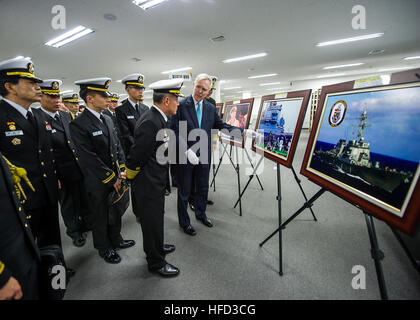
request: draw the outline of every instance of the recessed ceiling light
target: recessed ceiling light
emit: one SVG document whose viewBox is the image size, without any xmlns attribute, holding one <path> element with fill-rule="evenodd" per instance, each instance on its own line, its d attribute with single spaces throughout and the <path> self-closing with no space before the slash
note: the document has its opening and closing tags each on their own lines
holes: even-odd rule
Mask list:
<svg viewBox="0 0 420 320">
<path fill-rule="evenodd" d="M 252 55 L 245 56 L 234 58 L 228 59 L 221 61 L 224 63 L 228 63 L 235 62 L 252 59 L 267 56 L 267 53 L 263 52 L 264 53 L 260 53 Z"/>
<path fill-rule="evenodd" d="M 224 90 L 229 90 L 240 89 L 243 87 L 239 86 L 235 86 L 237 87 L 221 88 Z"/>
<path fill-rule="evenodd" d="M 182 67 L 184 68 L 180 68 L 166 71 L 162 72 L 162 74 L 169 74 L 171 73 L 185 71 L 190 70 L 193 68 L 191 67 Z"/>
<path fill-rule="evenodd" d="M 334 69 L 350 67 L 362 65 L 365 63 L 353 63 L 351 64 L 340 65 L 334 66 L 325 67 L 322 69 L 326 70 L 330 69 Z"/>
<path fill-rule="evenodd" d="M 87 28 L 83 26 L 79 26 L 45 43 L 45 45 L 50 46 L 57 48 L 76 40 L 93 32 L 94 32 L 94 30 Z"/>
<path fill-rule="evenodd" d="M 104 18 L 107 20 L 112 21 L 118 20 L 117 19 L 116 15 L 112 14 L 104 14 Z"/>
<path fill-rule="evenodd" d="M 281 82 L 271 82 L 273 83 L 268 83 L 258 84 L 261 86 L 268 86 L 281 84 Z"/>
<path fill-rule="evenodd" d="M 138 6 L 144 10 L 146 10 L 148 9 L 156 6 L 167 0 L 134 0 L 133 3 Z"/>
<path fill-rule="evenodd" d="M 267 74 L 263 75 L 251 76 L 247 78 L 250 79 L 262 78 L 276 76 L 277 74 L 278 73 L 274 73 L 272 74 Z"/>
<path fill-rule="evenodd" d="M 412 57 L 408 57 L 402 58 L 405 60 L 409 60 L 420 59 L 420 56 L 410 56 Z"/>
<path fill-rule="evenodd" d="M 337 74 L 333 74 L 323 75 L 317 76 L 317 78 L 322 78 L 335 77 L 347 75 L 344 73 L 335 73 Z"/>
<path fill-rule="evenodd" d="M 349 42 L 365 40 L 380 37 L 384 35 L 384 33 L 377 33 L 373 34 L 369 34 L 367 35 L 354 37 L 341 39 L 330 41 L 318 43 L 316 46 L 320 47 L 323 46 L 327 46 L 332 45 L 345 43 Z"/>
</svg>

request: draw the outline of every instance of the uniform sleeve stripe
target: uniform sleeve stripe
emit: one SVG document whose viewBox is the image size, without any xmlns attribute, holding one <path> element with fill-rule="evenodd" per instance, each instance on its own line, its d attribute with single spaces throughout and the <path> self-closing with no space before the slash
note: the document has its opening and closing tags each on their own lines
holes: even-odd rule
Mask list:
<svg viewBox="0 0 420 320">
<path fill-rule="evenodd" d="M 127 166 L 126 169 L 127 178 L 131 180 L 135 178 L 138 174 L 140 172 L 140 168 L 136 168 L 136 170 L 129 169 Z"/>
<path fill-rule="evenodd" d="M 115 176 L 115 175 L 114 171 L 108 178 L 102 181 L 102 182 L 106 184 L 107 183 L 111 181 Z"/>
</svg>

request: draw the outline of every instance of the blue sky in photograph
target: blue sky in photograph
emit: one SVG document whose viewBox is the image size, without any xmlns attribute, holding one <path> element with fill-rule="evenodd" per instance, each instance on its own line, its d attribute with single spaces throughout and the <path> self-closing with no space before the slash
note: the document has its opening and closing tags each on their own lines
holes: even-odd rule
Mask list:
<svg viewBox="0 0 420 320">
<path fill-rule="evenodd" d="M 359 118 L 366 107 L 368 118 L 366 122 L 369 126 L 364 131 L 365 142 L 370 142 L 371 152 L 387 155 L 402 159 L 420 162 L 420 86 L 415 87 L 390 90 L 369 92 L 353 94 L 347 94 L 329 97 L 318 138 L 319 141 L 335 144 L 341 139 L 351 140 L 357 138 L 359 128 L 357 127 L 360 122 Z M 331 127 L 328 122 L 329 113 L 334 103 L 339 100 L 343 100 L 347 102 L 347 112 L 344 121 L 337 127 Z"/>
</svg>

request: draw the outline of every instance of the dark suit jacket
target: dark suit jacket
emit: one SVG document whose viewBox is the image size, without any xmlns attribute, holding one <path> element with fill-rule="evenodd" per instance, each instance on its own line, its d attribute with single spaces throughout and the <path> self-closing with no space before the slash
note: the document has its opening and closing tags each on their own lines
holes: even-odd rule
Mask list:
<svg viewBox="0 0 420 320">
<path fill-rule="evenodd" d="M 120 129 L 118 123 L 117 117 L 116 116 L 116 112 L 114 112 L 114 116 L 109 109 L 105 110 L 102 113 L 109 116 L 112 120 L 114 124 L 115 129 L 117 134 L 118 139 L 119 137 L 120 142 L 122 142 L 122 139 Z"/>
<path fill-rule="evenodd" d="M 174 131 L 177 138 L 177 150 L 181 150 L 185 151 L 195 144 L 196 144 L 196 141 L 187 141 L 186 137 L 183 137 L 180 130 L 179 121 L 186 121 L 187 125 L 187 134 L 189 135 L 190 131 L 199 128 L 193 97 L 190 95 L 179 103 L 178 111 L 171 119 L 171 127 Z M 217 113 L 216 107 L 205 99 L 202 99 L 202 115 L 201 128 L 207 133 L 208 143 L 208 163 L 210 163 L 211 155 L 211 130 L 216 129 L 220 130 L 225 129 L 230 131 L 238 128 L 228 125 L 222 121 Z"/>
<path fill-rule="evenodd" d="M 26 169 L 28 177 L 36 191 L 34 192 L 29 188 L 25 182 L 20 183 L 28 199 L 25 201 L 24 206 L 26 210 L 34 210 L 40 208 L 49 204 L 48 201 L 53 204 L 57 204 L 58 189 L 57 177 L 55 171 L 55 163 L 51 138 L 50 139 L 51 124 L 40 117 L 38 113 L 33 113 L 37 123 L 36 130 L 25 117 L 3 99 L 0 103 L 0 150 L 3 154 L 12 164 Z"/>
<path fill-rule="evenodd" d="M 38 249 L 36 245 L 28 223 L 26 219 L 26 215 L 14 191 L 11 173 L 0 152 L 0 202 L 1 206 L 0 215 L 0 289 L 4 286 L 11 276 L 17 278 L 26 275 L 32 265 L 34 260 L 40 260 Z"/>
<path fill-rule="evenodd" d="M 108 188 L 112 188 L 118 177 L 118 160 L 120 168 L 125 166 L 125 159 L 120 142 L 116 135 L 113 123 L 110 117 L 104 114 L 105 124 L 97 118 L 87 107 L 84 112 L 70 123 L 70 132 L 77 151 L 80 156 L 80 162 L 85 179 L 85 183 L 89 191 L 95 192 L 95 188 Z"/>
<path fill-rule="evenodd" d="M 79 157 L 77 153 L 76 148 L 71 138 L 69 126 L 72 119 L 71 115 L 69 113 L 62 111 L 58 111 L 60 119 L 59 123 L 48 114 L 40 109 L 32 111 L 39 113 L 40 117 L 42 117 L 51 124 L 52 127 L 51 134 L 54 152 L 54 156 L 56 161 L 58 179 L 72 181 L 79 181 L 83 179 L 82 172 L 79 163 Z"/>
<path fill-rule="evenodd" d="M 135 141 L 127 160 L 127 175 L 130 179 L 130 173 L 135 175 L 133 189 L 134 194 L 139 197 L 154 198 L 164 198 L 165 191 L 168 175 L 168 164 L 160 164 L 164 159 L 157 159 L 157 150 L 164 144 L 169 142 L 169 140 L 163 141 L 156 141 L 157 132 L 168 127 L 160 112 L 153 107 L 141 117 L 136 126 L 134 137 Z M 158 156 L 163 154 L 159 151 Z"/>
<path fill-rule="evenodd" d="M 116 115 L 121 136 L 122 141 L 121 142 L 123 146 L 124 152 L 128 155 L 131 147 L 134 142 L 134 132 L 136 123 L 145 112 L 149 110 L 149 108 L 143 104 L 139 103 L 139 114 L 137 114 L 135 110 L 127 99 L 123 104 L 116 108 Z"/>
</svg>

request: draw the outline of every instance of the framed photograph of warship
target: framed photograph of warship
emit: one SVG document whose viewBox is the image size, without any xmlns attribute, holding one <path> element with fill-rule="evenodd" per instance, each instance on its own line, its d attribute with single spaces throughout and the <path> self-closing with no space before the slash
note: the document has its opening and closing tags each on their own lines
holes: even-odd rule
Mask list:
<svg viewBox="0 0 420 320">
<path fill-rule="evenodd" d="M 216 103 L 216 107 L 217 113 L 219 116 L 220 118 L 222 114 L 223 104 L 223 103 Z"/>
<path fill-rule="evenodd" d="M 302 165 L 301 174 L 365 211 L 381 219 L 390 225 L 406 233 L 411 233 L 420 214 L 420 185 L 419 181 L 420 169 L 420 69 L 392 74 L 390 84 L 367 88 L 353 89 L 357 82 L 353 81 L 331 86 L 323 87 L 313 128 L 308 143 Z"/>
<path fill-rule="evenodd" d="M 256 122 L 255 131 L 260 134 L 257 138 L 253 139 L 252 148 L 254 152 L 258 149 L 264 151 L 264 156 L 287 167 L 291 166 L 308 104 L 312 90 L 304 90 L 302 91 L 289 92 L 281 96 L 277 95 L 269 95 L 262 97 L 258 117 Z"/>
<path fill-rule="evenodd" d="M 223 121 L 228 124 L 243 129 L 248 129 L 249 124 L 253 106 L 254 98 L 248 99 L 243 99 L 238 102 L 240 103 L 235 103 L 232 101 L 226 103 L 223 117 Z M 221 136 L 221 141 L 227 143 L 234 144 L 235 146 L 244 147 L 244 139 L 242 136 L 238 137 L 230 137 L 222 133 Z"/>
</svg>

